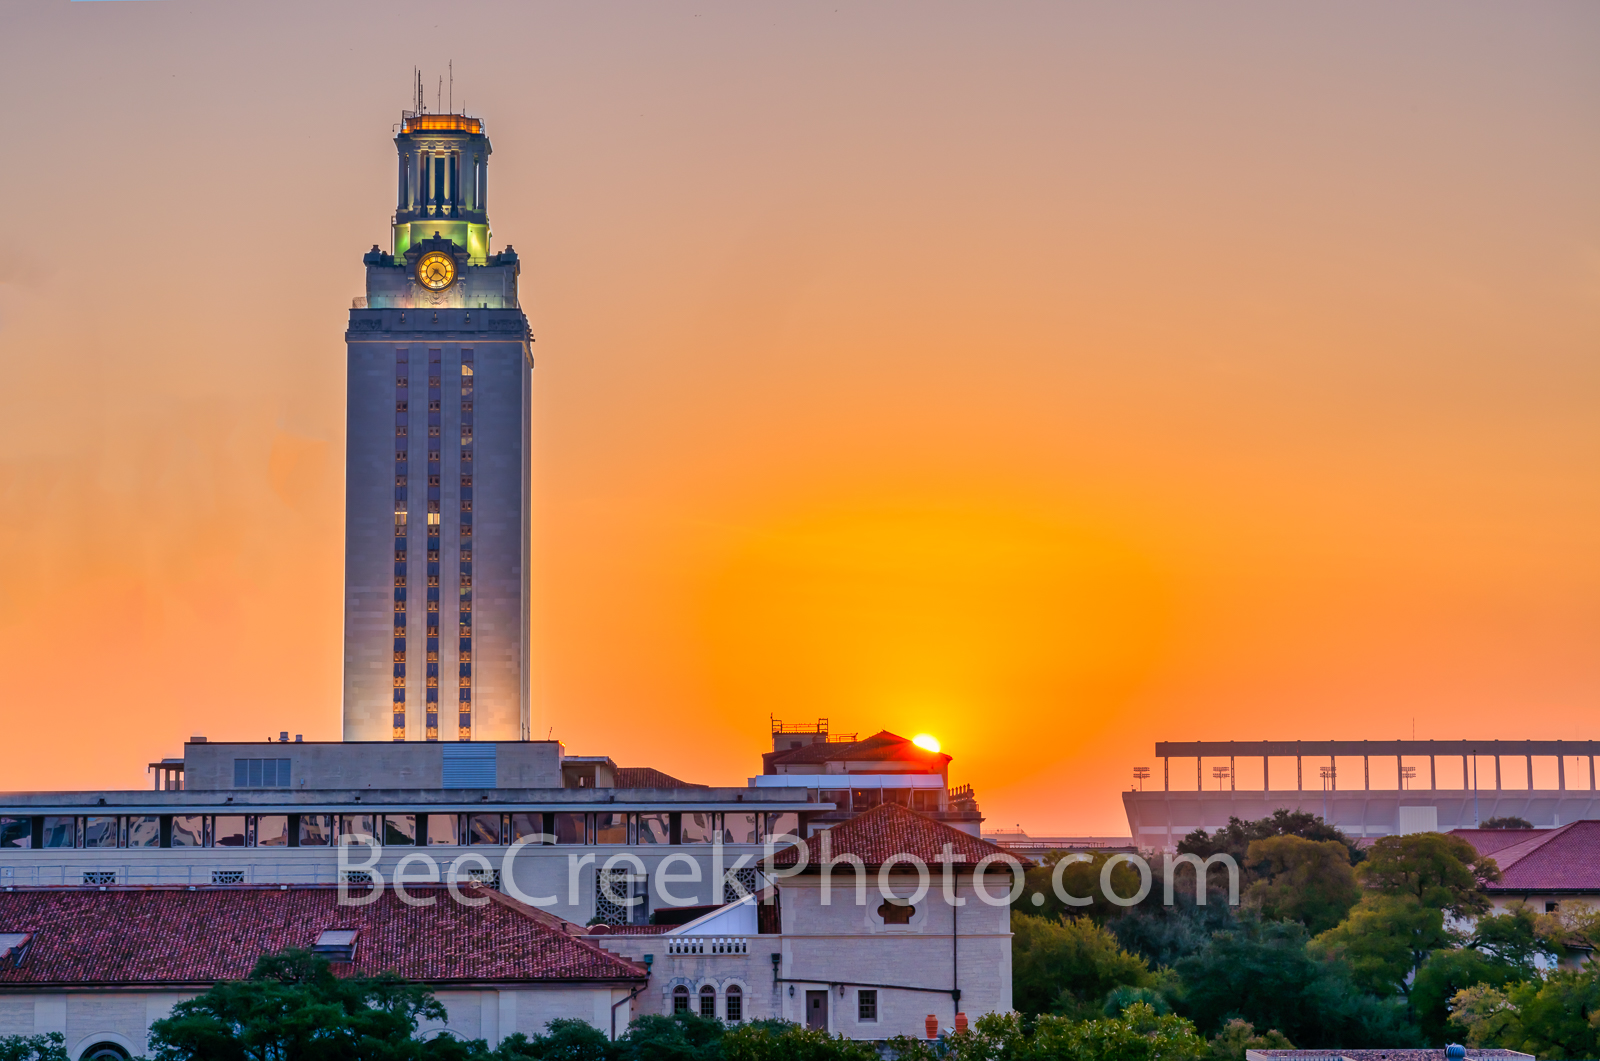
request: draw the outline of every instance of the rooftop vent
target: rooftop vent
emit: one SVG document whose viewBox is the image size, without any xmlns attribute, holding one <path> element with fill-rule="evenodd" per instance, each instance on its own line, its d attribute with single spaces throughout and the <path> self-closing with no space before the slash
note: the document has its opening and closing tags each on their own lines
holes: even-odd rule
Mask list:
<svg viewBox="0 0 1600 1061">
<path fill-rule="evenodd" d="M 358 930 L 325 930 L 319 936 L 311 949 L 312 953 L 324 956 L 330 961 L 353 962 Z"/>
</svg>

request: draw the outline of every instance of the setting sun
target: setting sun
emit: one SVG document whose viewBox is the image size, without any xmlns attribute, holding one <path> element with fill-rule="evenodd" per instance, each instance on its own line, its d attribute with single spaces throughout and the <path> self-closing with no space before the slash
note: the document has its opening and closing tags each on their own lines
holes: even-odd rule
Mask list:
<svg viewBox="0 0 1600 1061">
<path fill-rule="evenodd" d="M 937 753 L 941 751 L 940 742 L 934 737 L 928 734 L 919 734 L 913 738 L 912 743 L 919 747 L 931 752 Z"/>
</svg>

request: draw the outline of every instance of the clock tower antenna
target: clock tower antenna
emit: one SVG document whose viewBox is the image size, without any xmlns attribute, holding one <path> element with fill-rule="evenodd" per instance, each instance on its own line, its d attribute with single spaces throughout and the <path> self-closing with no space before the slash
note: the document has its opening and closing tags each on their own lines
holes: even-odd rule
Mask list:
<svg viewBox="0 0 1600 1061">
<path fill-rule="evenodd" d="M 454 114 L 453 99 L 453 60 L 449 61 L 450 107 L 449 113 Z"/>
</svg>

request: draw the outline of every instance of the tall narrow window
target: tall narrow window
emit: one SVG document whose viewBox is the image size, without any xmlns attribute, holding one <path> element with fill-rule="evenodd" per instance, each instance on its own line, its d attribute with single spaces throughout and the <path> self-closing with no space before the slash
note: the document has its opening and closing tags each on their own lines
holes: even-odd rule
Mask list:
<svg viewBox="0 0 1600 1061">
<path fill-rule="evenodd" d="M 439 675 L 440 541 L 441 524 L 439 479 L 440 473 L 440 454 L 437 439 L 440 433 L 441 417 L 442 372 L 441 349 L 428 349 L 428 419 L 429 435 L 427 503 L 427 547 L 426 662 L 425 700 L 426 740 L 439 740 L 439 702 L 438 679 Z M 443 167 L 442 157 L 437 163 Z"/>
<path fill-rule="evenodd" d="M 395 538 L 393 600 L 393 677 L 392 740 L 403 741 L 406 735 L 406 649 L 407 601 L 406 575 L 408 523 L 409 389 L 408 348 L 396 348 L 395 385 L 395 473 L 394 518 Z"/>
<path fill-rule="evenodd" d="M 473 488 L 472 484 L 474 355 L 470 348 L 461 351 L 460 474 L 460 552 L 458 593 L 459 641 L 458 740 L 470 740 L 472 736 L 472 702 L 473 680 L 472 653 L 472 519 Z"/>
</svg>

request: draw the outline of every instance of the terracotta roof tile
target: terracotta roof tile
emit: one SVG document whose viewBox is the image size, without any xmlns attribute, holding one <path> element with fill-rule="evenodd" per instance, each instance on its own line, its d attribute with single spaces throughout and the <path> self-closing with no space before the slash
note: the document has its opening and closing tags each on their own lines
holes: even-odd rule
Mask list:
<svg viewBox="0 0 1600 1061">
<path fill-rule="evenodd" d="M 392 971 L 407 979 L 425 982 L 643 980 L 646 970 L 562 929 L 560 920 L 475 884 L 466 884 L 462 893 L 491 901 L 475 908 L 456 903 L 443 886 L 408 886 L 411 896 L 435 900 L 431 906 L 407 906 L 389 889 L 367 906 L 339 906 L 336 887 L 324 886 L 186 888 L 182 887 L 25 889 L 0 892 L 0 933 L 25 932 L 31 935 L 25 950 L 0 961 L 0 985 L 205 983 L 247 977 L 259 956 L 289 948 L 310 948 L 325 929 L 356 929 L 354 961 L 334 966 L 344 975 Z"/>
<path fill-rule="evenodd" d="M 1479 854 L 1492 854 L 1510 847 L 1521 844 L 1528 840 L 1542 837 L 1552 830 L 1546 829 L 1453 829 L 1450 834 L 1468 840 Z"/>
<path fill-rule="evenodd" d="M 1581 820 L 1530 837 L 1517 844 L 1500 849 L 1493 855 L 1502 872 L 1503 881 L 1487 886 L 1491 893 L 1534 891 L 1600 891 L 1600 821 Z"/>
<path fill-rule="evenodd" d="M 814 866 L 823 859 L 823 835 L 828 837 L 828 858 L 855 854 L 868 867 L 880 866 L 896 854 L 914 856 L 935 867 L 948 843 L 956 865 L 971 865 L 992 854 L 1015 859 L 1025 867 L 1033 865 L 1032 860 L 1008 852 L 1001 847 L 896 804 L 883 804 L 828 829 L 820 831 L 806 841 L 808 864 Z M 777 852 L 770 860 L 774 868 L 797 865 L 797 849 L 791 846 Z"/>
<path fill-rule="evenodd" d="M 663 789 L 696 788 L 705 788 L 709 786 L 682 781 L 654 768 L 646 767 L 618 767 L 614 774 L 614 786 L 619 789 L 656 788 Z"/>
</svg>

